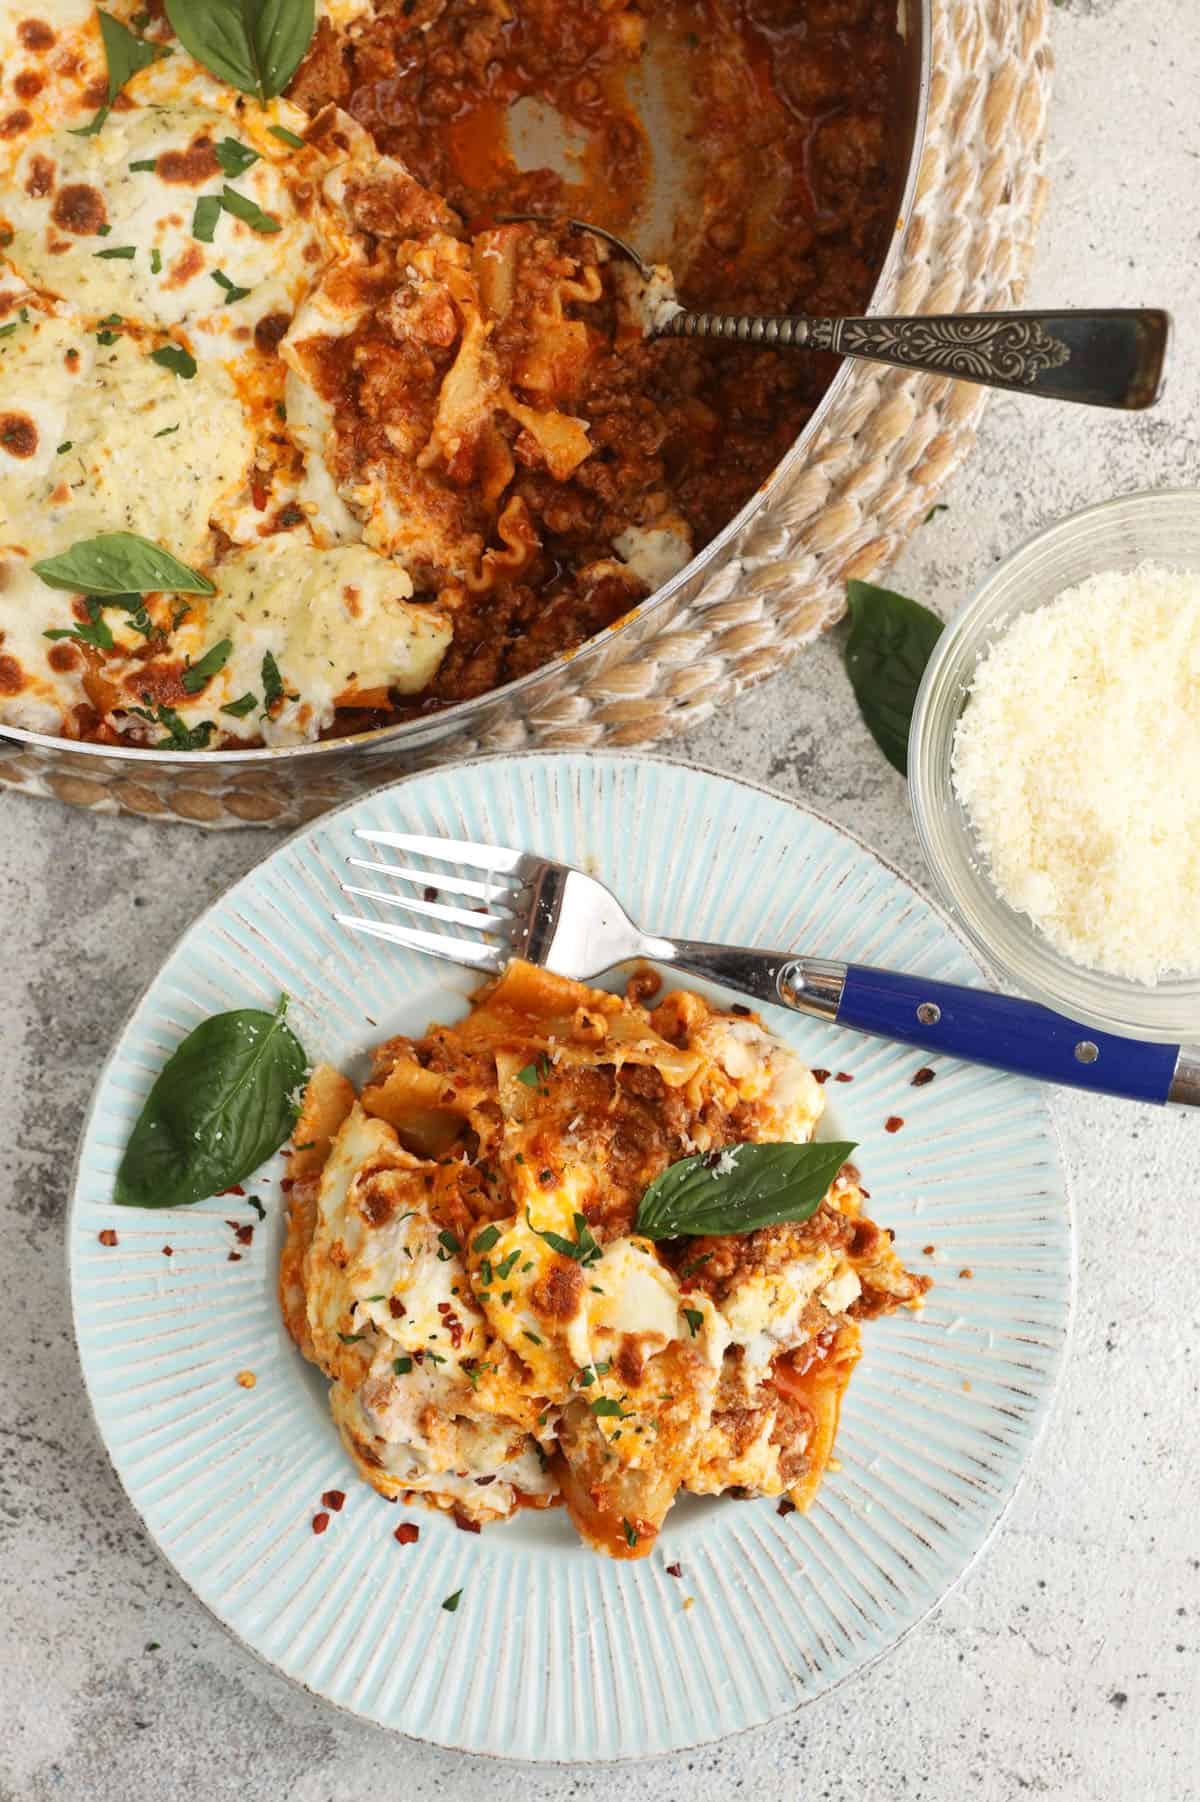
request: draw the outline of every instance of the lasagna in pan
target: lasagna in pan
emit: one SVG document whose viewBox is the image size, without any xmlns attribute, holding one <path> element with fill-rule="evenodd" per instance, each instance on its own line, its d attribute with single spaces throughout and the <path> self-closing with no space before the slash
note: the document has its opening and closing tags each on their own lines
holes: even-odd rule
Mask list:
<svg viewBox="0 0 1200 1802">
<path fill-rule="evenodd" d="M 688 137 L 696 156 L 688 242 L 675 247 L 689 303 L 752 310 L 861 311 L 891 228 L 892 156 L 883 127 L 894 82 L 893 0 L 821 0 L 820 6 L 717 0 L 325 0 L 282 0 L 260 11 L 303 54 L 285 91 L 265 100 L 225 79 L 199 4 L 0 0 L 0 722 L 75 739 L 182 750 L 286 744 L 359 731 L 473 697 L 536 668 L 618 620 L 684 566 L 756 490 L 799 430 L 829 377 L 828 362 L 645 340 L 631 267 L 564 221 L 569 212 L 628 230 L 648 191 L 650 148 L 627 94 L 658 36 L 689 60 L 683 90 L 711 97 Z M 508 108 L 538 99 L 587 142 L 576 180 L 516 166 L 507 141 Z M 188 18 L 215 69 L 188 53 L 171 20 Z"/>
<path fill-rule="evenodd" d="M 279 1287 L 289 1334 L 330 1380 L 330 1408 L 345 1447 L 362 1476 L 389 1499 L 425 1498 L 470 1531 L 522 1508 L 564 1504 L 586 1544 L 614 1558 L 645 1557 L 678 1493 L 780 1497 L 807 1508 L 831 1459 L 841 1396 L 857 1359 L 863 1321 L 920 1303 L 929 1280 L 905 1271 L 888 1232 L 866 1217 L 858 1170 L 844 1163 L 809 1216 L 741 1232 L 650 1236 L 638 1226 L 643 1201 L 656 1179 L 690 1158 L 694 1184 L 719 1184 L 755 1146 L 806 1145 L 820 1123 L 824 1092 L 807 1067 L 746 1011 L 724 1012 L 686 990 L 645 1005 L 653 976 L 635 977 L 624 1000 L 516 962 L 478 998 L 463 1022 L 380 1045 L 362 1094 L 327 1066 L 313 1071 L 291 1150 L 289 1223 Z"/>
</svg>

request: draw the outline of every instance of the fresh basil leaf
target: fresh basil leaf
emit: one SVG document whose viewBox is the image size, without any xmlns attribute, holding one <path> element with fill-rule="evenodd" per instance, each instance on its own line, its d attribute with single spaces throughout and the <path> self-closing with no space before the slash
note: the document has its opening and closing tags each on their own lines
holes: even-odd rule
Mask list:
<svg viewBox="0 0 1200 1802">
<path fill-rule="evenodd" d="M 157 1077 L 132 1132 L 117 1173 L 114 1196 L 119 1205 L 149 1208 L 185 1205 L 220 1193 L 253 1173 L 287 1139 L 298 1113 L 297 1092 L 307 1069 L 306 1053 L 284 1020 L 286 1001 L 283 997 L 273 1014 L 250 1007 L 207 1018 L 182 1041 Z"/>
<path fill-rule="evenodd" d="M 98 19 L 106 58 L 108 83 L 107 102 L 87 127 L 74 129 L 71 135 L 92 136 L 101 130 L 114 100 L 133 74 L 170 54 L 168 47 L 148 43 L 111 15 L 99 10 Z"/>
<path fill-rule="evenodd" d="M 167 0 L 166 9 L 169 21 L 186 49 L 205 67 L 240 90 L 265 101 L 283 92 L 307 50 L 315 29 L 315 0 Z"/>
<path fill-rule="evenodd" d="M 232 649 L 232 640 L 226 637 L 212 647 L 201 659 L 187 667 L 182 674 L 182 686 L 187 693 L 194 694 L 200 691 L 211 678 L 224 666 Z"/>
<path fill-rule="evenodd" d="M 214 153 L 225 175 L 234 180 L 260 159 L 260 153 L 232 138 L 226 137 L 214 146 Z"/>
<path fill-rule="evenodd" d="M 723 1152 L 690 1156 L 671 1165 L 650 1184 L 639 1205 L 634 1231 L 653 1239 L 714 1234 L 740 1234 L 778 1223 L 803 1221 L 813 1214 L 855 1145 L 847 1142 L 822 1142 L 797 1145 L 792 1143 L 742 1144 Z"/>
<path fill-rule="evenodd" d="M 219 220 L 222 209 L 220 196 L 206 195 L 198 199 L 194 208 L 191 232 L 193 238 L 201 242 L 212 243 L 216 226 Z"/>
<path fill-rule="evenodd" d="M 221 206 L 228 212 L 245 223 L 257 232 L 264 235 L 277 233 L 282 229 L 280 220 L 264 211 L 251 199 L 227 185 L 222 189 Z"/>
<path fill-rule="evenodd" d="M 244 717 L 254 710 L 258 703 L 256 695 L 252 692 L 248 692 L 236 700 L 221 706 L 220 711 L 236 718 Z"/>
<path fill-rule="evenodd" d="M 155 711 L 154 718 L 168 731 L 168 737 L 160 741 L 156 749 L 171 748 L 187 752 L 204 750 L 216 728 L 213 720 L 204 720 L 189 728 L 174 709 L 165 705 L 159 705 Z"/>
<path fill-rule="evenodd" d="M 927 663 L 942 630 L 942 621 L 920 603 L 869 583 L 851 579 L 846 588 L 852 627 L 845 647 L 845 664 L 862 716 L 881 750 L 895 769 L 907 777 L 908 735 L 917 692 Z"/>
<path fill-rule="evenodd" d="M 210 594 L 217 592 L 212 582 L 151 541 L 129 532 L 112 532 L 78 542 L 61 554 L 33 563 L 33 570 L 50 587 L 100 596 L 121 596 L 161 591 Z"/>
<path fill-rule="evenodd" d="M 180 378 L 186 380 L 192 379 L 197 371 L 196 360 L 189 351 L 179 345 L 171 344 L 159 348 L 150 353 L 150 361 L 167 369 Z"/>
</svg>

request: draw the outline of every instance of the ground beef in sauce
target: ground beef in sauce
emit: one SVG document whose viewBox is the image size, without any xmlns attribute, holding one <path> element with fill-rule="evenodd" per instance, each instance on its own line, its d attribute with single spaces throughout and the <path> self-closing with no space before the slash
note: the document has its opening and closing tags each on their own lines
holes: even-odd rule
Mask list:
<svg viewBox="0 0 1200 1802">
<path fill-rule="evenodd" d="M 645 0 L 513 0 L 508 8 L 459 0 L 380 0 L 374 15 L 341 37 L 323 20 L 290 94 L 312 113 L 331 101 L 345 108 L 425 186 L 451 203 L 472 233 L 510 212 L 571 213 L 627 230 L 649 180 L 649 145 L 620 85 L 650 37 L 665 32 L 675 46 L 683 83 L 706 95 L 692 146 L 704 175 L 699 238 L 673 259 L 683 300 L 704 309 L 852 313 L 864 310 L 894 225 L 903 153 L 893 128 L 899 52 L 893 0 Z M 341 718 L 334 731 L 355 730 L 471 698 L 544 664 L 611 624 L 648 592 L 623 574 L 596 574 L 620 531 L 670 513 L 686 520 L 696 552 L 745 504 L 799 433 L 835 371 L 834 361 L 682 343 L 612 345 L 612 301 L 608 274 L 600 302 L 569 309 L 599 338 L 569 410 L 588 423 L 592 452 L 565 482 L 551 476 L 516 430 L 510 435 L 517 471 L 512 486 L 537 534 L 537 551 L 520 571 L 454 606 L 455 637 L 431 689 L 388 714 Z M 545 99 L 589 134 L 579 183 L 569 186 L 547 169 L 519 172 L 504 150 L 503 109 L 526 95 Z M 455 526 L 498 542 L 469 491 L 459 491 Z M 498 354 L 511 364 L 526 311 L 519 306 L 494 332 Z M 563 233 L 559 248 L 588 262 L 594 241 Z M 386 364 L 365 357 L 384 401 L 393 404 Z M 418 593 L 439 594 L 438 571 L 417 569 Z M 439 359 L 427 334 L 422 353 L 436 373 Z"/>
</svg>

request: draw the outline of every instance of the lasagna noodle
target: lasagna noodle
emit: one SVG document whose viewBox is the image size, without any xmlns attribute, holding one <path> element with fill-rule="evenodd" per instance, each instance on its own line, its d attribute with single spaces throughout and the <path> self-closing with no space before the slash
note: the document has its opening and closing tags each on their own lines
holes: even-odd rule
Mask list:
<svg viewBox="0 0 1200 1802">
<path fill-rule="evenodd" d="M 419 1494 L 473 1523 L 560 1498 L 585 1541 L 608 1556 L 645 1556 L 680 1489 L 790 1494 L 800 1507 L 810 1503 L 832 1454 L 839 1401 L 858 1351 L 857 1315 L 919 1304 L 925 1283 L 904 1271 L 887 1236 L 861 1217 L 861 1185 L 847 1166 L 812 1221 L 678 1246 L 658 1245 L 636 1232 L 637 1201 L 650 1179 L 707 1134 L 717 1148 L 744 1140 L 811 1137 L 822 1093 L 797 1059 L 750 1018 L 723 1013 L 692 993 L 670 994 L 653 1010 L 514 961 L 458 1024 L 383 1045 L 359 1105 L 332 1072 L 315 1072 L 303 1121 L 280 1292 L 289 1331 L 332 1380 L 331 1408 L 359 1472 L 388 1495 Z"/>
</svg>

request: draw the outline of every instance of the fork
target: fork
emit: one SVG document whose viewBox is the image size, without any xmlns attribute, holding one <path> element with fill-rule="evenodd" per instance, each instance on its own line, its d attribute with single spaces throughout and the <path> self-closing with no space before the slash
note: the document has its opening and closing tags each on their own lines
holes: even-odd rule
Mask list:
<svg viewBox="0 0 1200 1802">
<path fill-rule="evenodd" d="M 1200 1105 L 1200 1053 L 1177 1046 L 1143 1042 L 1101 1032 L 1030 1002 L 1000 993 L 826 958 L 653 935 L 641 931 L 603 882 L 571 866 L 514 849 L 446 838 L 359 828 L 355 837 L 412 859 L 452 866 L 451 872 L 350 856 L 348 864 L 421 891 L 415 894 L 342 883 L 343 892 L 472 935 L 460 936 L 360 914 L 335 914 L 344 927 L 494 976 L 515 956 L 574 980 L 591 981 L 621 963 L 645 960 L 699 976 L 744 995 L 837 1025 L 1031 1078 L 1146 1102 Z"/>
</svg>

